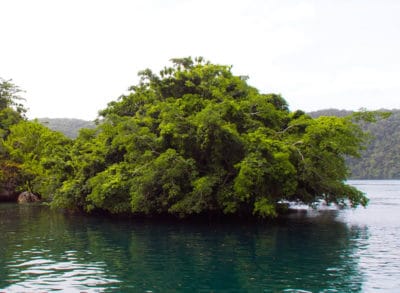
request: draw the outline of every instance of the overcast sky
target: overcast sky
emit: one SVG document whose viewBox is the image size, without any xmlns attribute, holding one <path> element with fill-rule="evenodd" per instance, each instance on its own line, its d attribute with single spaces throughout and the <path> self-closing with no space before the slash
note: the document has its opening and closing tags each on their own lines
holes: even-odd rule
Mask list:
<svg viewBox="0 0 400 293">
<path fill-rule="evenodd" d="M 327 108 L 350 109 L 400 108 L 400 1 L 396 0 L 240 0 L 155 0 L 151 1 L 119 0 L 0 0 L 0 77 L 10 79 L 26 91 L 24 95 L 29 117 L 64 117 L 90 119 L 96 118 L 97 112 L 126 91 L 129 86 L 138 83 L 137 72 L 148 67 L 157 73 L 174 57 L 202 56 L 214 63 L 233 65 L 234 74 L 250 76 L 249 83 L 264 93 L 280 93 L 289 103 L 291 110 L 301 109 L 307 111 Z"/>
</svg>

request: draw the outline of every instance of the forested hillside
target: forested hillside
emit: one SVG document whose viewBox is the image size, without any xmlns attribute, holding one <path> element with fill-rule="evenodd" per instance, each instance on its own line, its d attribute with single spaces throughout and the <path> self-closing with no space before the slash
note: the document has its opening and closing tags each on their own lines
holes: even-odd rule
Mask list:
<svg viewBox="0 0 400 293">
<path fill-rule="evenodd" d="M 368 131 L 371 135 L 371 141 L 366 150 L 362 152 L 362 155 L 360 159 L 350 158 L 347 161 L 352 173 L 352 178 L 357 179 L 400 179 L 400 110 L 381 110 L 385 111 L 393 113 L 389 118 L 381 119 L 374 123 L 361 123 L 363 130 Z M 342 117 L 354 113 L 350 111 L 331 109 L 327 110 L 322 110 L 310 113 L 311 117 L 328 116 L 333 116 Z"/>
<path fill-rule="evenodd" d="M 61 132 L 70 138 L 76 138 L 78 135 L 79 130 L 83 128 L 94 128 L 96 124 L 92 121 L 88 121 L 79 119 L 69 118 L 39 118 L 38 121 L 52 130 Z"/>
</svg>

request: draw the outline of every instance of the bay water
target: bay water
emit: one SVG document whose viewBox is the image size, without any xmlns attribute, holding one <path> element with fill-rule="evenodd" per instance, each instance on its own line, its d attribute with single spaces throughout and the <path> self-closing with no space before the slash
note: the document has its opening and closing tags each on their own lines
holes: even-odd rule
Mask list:
<svg viewBox="0 0 400 293">
<path fill-rule="evenodd" d="M 35 205 L 0 204 L 0 292 L 400 292 L 400 181 L 374 181 L 361 180 L 348 182 L 366 193 L 370 200 L 369 207 L 352 210 L 338 210 L 327 208 L 320 210 L 300 210 L 278 221 L 259 223 L 219 223 L 140 221 L 93 217 L 52 210 L 45 206 Z"/>
</svg>

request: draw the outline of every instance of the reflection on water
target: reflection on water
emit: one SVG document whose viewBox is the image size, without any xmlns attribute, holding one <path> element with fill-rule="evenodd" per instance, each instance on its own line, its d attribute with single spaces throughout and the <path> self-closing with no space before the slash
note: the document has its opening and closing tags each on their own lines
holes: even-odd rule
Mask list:
<svg viewBox="0 0 400 293">
<path fill-rule="evenodd" d="M 372 190 L 370 208 L 353 211 L 300 212 L 278 222 L 265 224 L 198 224 L 139 222 L 93 218 L 50 211 L 46 207 L 5 204 L 0 206 L 0 289 L 17 292 L 30 291 L 51 291 L 64 290 L 69 292 L 138 291 L 164 292 L 173 290 L 206 292 L 229 290 L 233 291 L 296 292 L 303 290 L 307 292 L 374 292 L 381 289 L 391 292 L 400 287 L 400 260 L 397 254 L 400 247 L 400 235 L 398 218 L 400 205 L 390 205 L 386 208 L 388 202 L 399 203 L 400 183 L 390 186 L 390 191 L 386 190 L 386 185 L 378 187 L 367 181 L 351 182 L 366 191 Z"/>
<path fill-rule="evenodd" d="M 349 226 L 353 228 L 360 229 L 364 228 L 368 231 L 367 238 L 355 239 L 360 245 L 361 249 L 357 251 L 357 257 L 359 257 L 359 267 L 364 273 L 365 277 L 365 281 L 363 285 L 363 292 L 400 292 L 400 186 L 400 181 L 396 180 L 364 181 L 351 181 L 350 183 L 368 194 L 370 199 L 370 203 L 367 209 L 359 209 L 352 211 L 351 210 L 341 213 L 339 220 L 343 221 Z"/>
<path fill-rule="evenodd" d="M 65 215 L 49 211 L 46 207 L 37 206 L 5 204 L 0 206 L 0 288 L 12 292 L 25 292 L 34 290 L 46 291 L 65 290 L 69 292 L 94 291 L 98 292 L 107 288 L 115 288 L 119 281 L 105 269 L 107 264 L 99 258 L 93 257 L 89 251 L 77 252 L 81 247 L 80 232 L 76 233 L 67 227 L 68 219 Z M 79 226 L 78 221 L 74 224 Z"/>
</svg>

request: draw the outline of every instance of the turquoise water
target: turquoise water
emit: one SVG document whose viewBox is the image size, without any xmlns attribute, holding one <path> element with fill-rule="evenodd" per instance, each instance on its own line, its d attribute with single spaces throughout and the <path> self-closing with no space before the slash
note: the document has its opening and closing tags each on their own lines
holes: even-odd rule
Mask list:
<svg viewBox="0 0 400 293">
<path fill-rule="evenodd" d="M 0 205 L 0 292 L 61 292 L 273 292 L 400 292 L 400 181 L 351 181 L 351 183 L 367 193 L 371 200 L 369 208 L 343 211 L 330 210 L 299 212 L 276 223 L 252 224 L 224 223 L 224 224 L 128 221 L 97 218 L 51 211 L 41 206 L 6 204 Z"/>
</svg>

